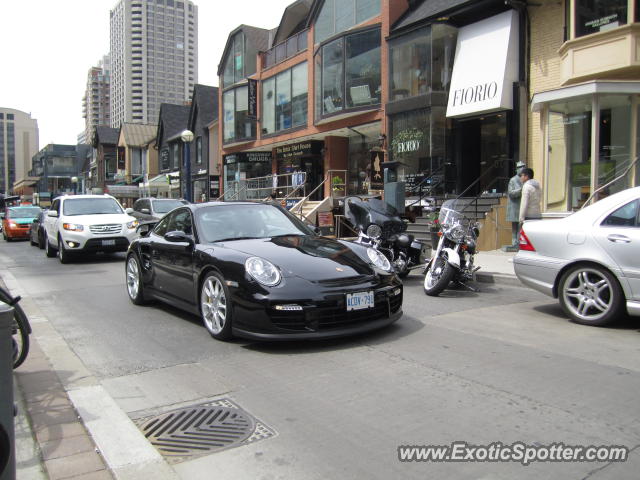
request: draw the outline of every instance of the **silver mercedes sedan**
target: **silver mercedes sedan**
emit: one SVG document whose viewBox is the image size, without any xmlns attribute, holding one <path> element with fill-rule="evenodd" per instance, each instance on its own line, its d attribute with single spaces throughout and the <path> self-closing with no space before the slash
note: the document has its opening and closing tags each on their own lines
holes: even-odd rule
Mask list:
<svg viewBox="0 0 640 480">
<path fill-rule="evenodd" d="M 514 258 L 515 273 L 522 283 L 538 291 L 558 299 L 565 313 L 575 322 L 588 325 L 601 326 L 614 322 L 626 311 L 631 315 L 640 316 L 640 186 L 611 195 L 563 219 L 528 221 L 524 223 L 520 237 L 520 249 Z"/>
</svg>

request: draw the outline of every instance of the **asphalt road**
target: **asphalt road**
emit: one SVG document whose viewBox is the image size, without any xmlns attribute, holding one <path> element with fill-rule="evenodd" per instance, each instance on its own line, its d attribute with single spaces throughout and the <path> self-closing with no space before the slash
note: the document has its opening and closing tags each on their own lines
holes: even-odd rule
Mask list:
<svg viewBox="0 0 640 480">
<path fill-rule="evenodd" d="M 540 479 L 637 479 L 640 466 L 640 321 L 627 319 L 615 328 L 589 328 L 569 323 L 554 300 L 517 286 L 479 284 L 480 292 L 453 290 L 436 299 L 423 295 L 420 276 L 414 273 L 405 282 L 404 318 L 390 328 L 359 337 L 332 341 L 265 344 L 236 341 L 224 343 L 211 339 L 198 318 L 160 304 L 136 308 L 126 297 L 123 254 L 95 257 L 64 266 L 27 242 L 1 243 L 0 268 L 14 276 L 29 301 L 34 301 L 69 347 L 129 416 L 135 420 L 175 408 L 227 397 L 275 431 L 275 437 L 172 465 L 175 471 L 184 479 L 235 478 L 268 479 Z M 625 445 L 634 450 L 625 463 L 489 463 L 399 462 L 398 445 L 445 445 L 460 440 L 476 445 L 520 441 L 537 446 L 561 442 L 568 445 Z"/>
</svg>

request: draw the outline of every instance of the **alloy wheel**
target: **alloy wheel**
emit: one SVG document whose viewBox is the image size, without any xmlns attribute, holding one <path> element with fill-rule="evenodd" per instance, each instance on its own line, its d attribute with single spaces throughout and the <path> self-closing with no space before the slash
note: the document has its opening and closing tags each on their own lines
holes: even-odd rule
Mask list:
<svg viewBox="0 0 640 480">
<path fill-rule="evenodd" d="M 138 264 L 134 257 L 130 257 L 127 262 L 126 278 L 127 282 L 127 290 L 129 295 L 131 299 L 136 299 L 138 295 L 140 285 Z"/>
<path fill-rule="evenodd" d="M 227 301 L 223 285 L 217 277 L 211 276 L 205 280 L 202 288 L 201 303 L 201 309 L 204 323 L 207 329 L 213 334 L 219 334 L 224 328 L 227 316 Z"/>
<path fill-rule="evenodd" d="M 596 322 L 606 315 L 612 309 L 614 301 L 613 289 L 609 279 L 598 270 L 587 268 L 576 270 L 569 275 L 563 285 L 562 295 L 567 308 L 574 316 L 583 321 L 588 322 Z"/>
</svg>

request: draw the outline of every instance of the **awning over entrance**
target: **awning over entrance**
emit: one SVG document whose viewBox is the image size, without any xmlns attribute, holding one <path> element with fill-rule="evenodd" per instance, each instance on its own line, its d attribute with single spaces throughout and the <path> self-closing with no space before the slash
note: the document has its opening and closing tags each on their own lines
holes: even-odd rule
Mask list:
<svg viewBox="0 0 640 480">
<path fill-rule="evenodd" d="M 459 29 L 446 117 L 460 117 L 509 109 L 513 109 L 513 83 L 518 80 L 518 58 L 519 52 L 518 19 L 516 10 L 510 10 Z"/>
<path fill-rule="evenodd" d="M 603 94 L 640 94 L 640 82 L 624 81 L 593 81 L 534 94 L 531 104 L 532 111 L 540 111 L 544 104 L 598 93 Z"/>
</svg>

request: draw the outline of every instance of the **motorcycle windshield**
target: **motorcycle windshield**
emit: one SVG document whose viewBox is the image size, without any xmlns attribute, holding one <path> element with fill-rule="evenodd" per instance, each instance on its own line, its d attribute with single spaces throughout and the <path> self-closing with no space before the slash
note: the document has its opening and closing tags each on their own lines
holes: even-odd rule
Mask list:
<svg viewBox="0 0 640 480">
<path fill-rule="evenodd" d="M 447 200 L 441 206 L 438 220 L 440 224 L 444 226 L 463 225 L 468 225 L 468 220 L 462 212 L 466 206 L 466 205 L 456 200 Z"/>
<path fill-rule="evenodd" d="M 381 225 L 386 221 L 403 222 L 398 214 L 397 210 L 382 200 L 376 199 L 370 199 L 366 201 L 361 199 L 352 197 L 347 199 L 347 207 L 345 210 L 345 215 L 350 222 L 357 225 L 361 225 L 365 228 L 370 223 L 375 223 Z"/>
</svg>

